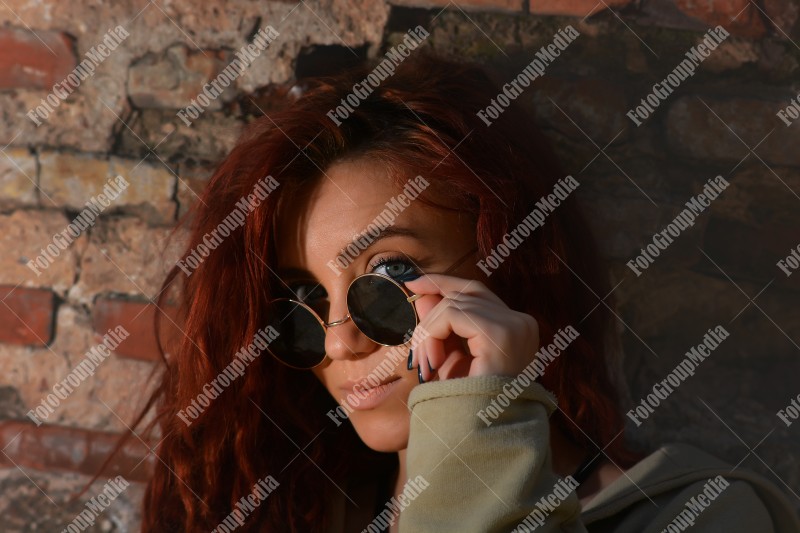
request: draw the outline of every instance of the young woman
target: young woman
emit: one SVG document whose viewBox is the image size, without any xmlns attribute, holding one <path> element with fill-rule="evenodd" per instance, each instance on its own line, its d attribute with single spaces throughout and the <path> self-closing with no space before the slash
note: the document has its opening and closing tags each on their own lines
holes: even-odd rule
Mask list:
<svg viewBox="0 0 800 533">
<path fill-rule="evenodd" d="M 609 315 L 596 301 L 609 290 L 594 243 L 573 194 L 580 182 L 564 174 L 529 116 L 514 103 L 487 124 L 479 115 L 500 92 L 480 69 L 416 53 L 391 72 L 362 68 L 316 83 L 285 110 L 255 121 L 213 176 L 193 212 L 187 252 L 164 283 L 180 290 L 182 337 L 166 359 L 162 382 L 151 402 L 157 404 L 161 439 L 144 506 L 143 531 L 505 532 L 510 531 L 681 531 L 692 521 L 696 531 L 798 531 L 796 517 L 781 492 L 757 476 L 726 465 L 692 447 L 672 444 L 647 455 L 626 448 L 622 416 L 610 370 L 616 352 Z"/>
</svg>

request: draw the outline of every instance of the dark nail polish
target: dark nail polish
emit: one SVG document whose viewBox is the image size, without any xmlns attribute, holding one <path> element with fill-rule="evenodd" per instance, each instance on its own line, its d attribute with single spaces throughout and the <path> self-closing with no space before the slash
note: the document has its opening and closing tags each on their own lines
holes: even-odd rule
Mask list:
<svg viewBox="0 0 800 533">
<path fill-rule="evenodd" d="M 419 365 L 418 368 L 418 376 L 419 382 L 420 384 L 424 383 L 424 379 L 423 378 L 421 369 L 421 365 Z"/>
<path fill-rule="evenodd" d="M 428 361 L 428 365 L 431 373 L 432 375 L 435 371 L 435 369 L 431 366 L 430 361 Z"/>
<path fill-rule="evenodd" d="M 409 371 L 412 370 L 413 366 L 412 367 L 413 353 L 413 349 L 410 349 L 409 352 L 407 363 L 407 368 Z"/>
</svg>

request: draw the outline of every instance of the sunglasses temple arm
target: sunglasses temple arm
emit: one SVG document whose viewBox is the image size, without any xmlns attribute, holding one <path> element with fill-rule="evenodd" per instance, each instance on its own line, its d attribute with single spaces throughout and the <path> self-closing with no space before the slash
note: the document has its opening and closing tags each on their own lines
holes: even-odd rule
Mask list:
<svg viewBox="0 0 800 533">
<path fill-rule="evenodd" d="M 457 268 L 463 263 L 474 253 L 478 251 L 478 247 L 475 247 L 468 252 L 456 261 L 456 262 L 441 274 L 448 274 Z"/>
<path fill-rule="evenodd" d="M 448 274 L 459 266 L 474 253 L 478 251 L 478 247 L 475 247 L 468 252 L 463 256 L 457 260 L 454 264 L 441 274 Z M 422 294 L 414 294 L 406 298 L 409 303 L 412 303 L 423 296 Z"/>
</svg>

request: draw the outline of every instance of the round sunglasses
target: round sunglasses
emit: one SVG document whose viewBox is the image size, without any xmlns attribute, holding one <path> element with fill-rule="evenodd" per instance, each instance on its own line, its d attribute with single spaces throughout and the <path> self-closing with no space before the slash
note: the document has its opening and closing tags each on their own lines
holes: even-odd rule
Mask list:
<svg viewBox="0 0 800 533">
<path fill-rule="evenodd" d="M 418 273 L 398 279 L 379 273 L 365 273 L 353 279 L 347 289 L 346 300 L 348 313 L 344 318 L 326 323 L 315 310 L 304 302 L 290 298 L 277 298 L 270 300 L 267 321 L 279 334 L 269 345 L 268 350 L 278 361 L 292 368 L 305 370 L 313 368 L 323 363 L 326 357 L 325 340 L 327 329 L 351 320 L 361 332 L 375 343 L 386 346 L 396 346 L 407 343 L 420 320 L 413 302 L 422 297 L 407 290 L 401 283 L 420 277 Z M 477 246 L 465 254 L 441 274 L 448 274 L 459 266 L 471 255 L 477 251 Z"/>
</svg>

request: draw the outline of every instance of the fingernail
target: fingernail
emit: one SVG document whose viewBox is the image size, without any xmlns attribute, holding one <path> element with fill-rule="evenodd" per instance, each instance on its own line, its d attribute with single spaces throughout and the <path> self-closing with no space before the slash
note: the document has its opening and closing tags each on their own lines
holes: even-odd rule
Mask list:
<svg viewBox="0 0 800 533">
<path fill-rule="evenodd" d="M 418 368 L 418 376 L 419 382 L 420 384 L 424 383 L 424 381 L 421 370 L 421 365 L 419 365 Z"/>
<path fill-rule="evenodd" d="M 413 366 L 412 367 L 413 353 L 413 349 L 410 349 L 409 352 L 407 363 L 407 368 L 409 371 L 412 370 Z"/>
<path fill-rule="evenodd" d="M 432 375 L 435 371 L 435 369 L 431 366 L 430 361 L 428 361 L 428 365 L 431 373 Z"/>
</svg>

